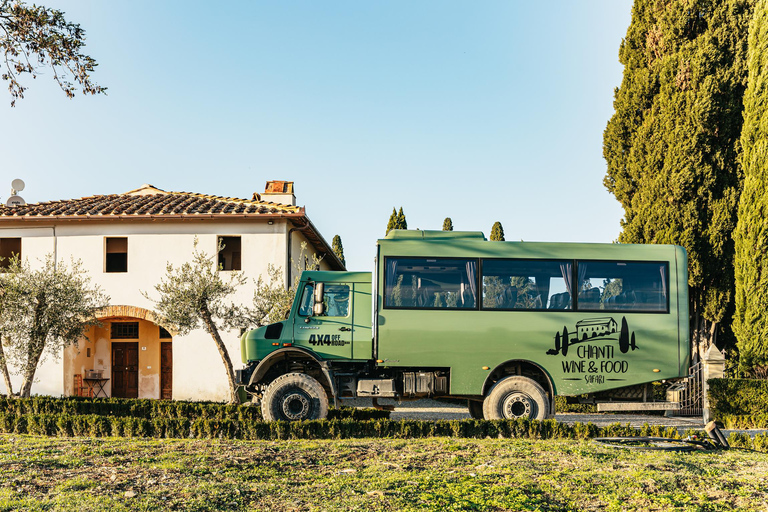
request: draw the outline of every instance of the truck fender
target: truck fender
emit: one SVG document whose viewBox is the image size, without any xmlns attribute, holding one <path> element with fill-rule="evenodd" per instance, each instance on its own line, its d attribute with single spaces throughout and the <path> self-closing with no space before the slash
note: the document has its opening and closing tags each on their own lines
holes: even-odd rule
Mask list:
<svg viewBox="0 0 768 512">
<path fill-rule="evenodd" d="M 556 392 L 554 384 L 552 379 L 548 372 L 544 368 L 538 364 L 527 360 L 516 360 L 512 359 L 504 362 L 500 364 L 489 373 L 484 382 L 482 390 L 484 396 L 493 385 L 491 378 L 499 369 L 509 365 L 516 364 L 526 365 L 537 369 L 544 377 L 547 383 L 547 387 L 546 390 L 549 391 L 553 401 Z"/>
<path fill-rule="evenodd" d="M 333 375 L 333 370 L 326 361 L 313 352 L 301 347 L 285 347 L 272 352 L 259 362 L 254 371 L 248 385 L 253 385 L 261 379 L 276 362 L 291 355 L 299 355 L 314 360 L 321 369 L 332 391 L 334 407 L 338 407 L 337 391 Z"/>
</svg>

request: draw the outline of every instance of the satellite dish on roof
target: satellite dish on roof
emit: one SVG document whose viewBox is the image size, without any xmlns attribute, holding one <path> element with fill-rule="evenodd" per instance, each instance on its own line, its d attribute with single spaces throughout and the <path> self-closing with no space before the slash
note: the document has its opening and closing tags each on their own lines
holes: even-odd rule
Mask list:
<svg viewBox="0 0 768 512">
<path fill-rule="evenodd" d="M 11 186 L 11 195 L 6 202 L 6 206 L 12 207 L 15 206 L 22 206 L 26 204 L 25 200 L 20 196 L 17 195 L 17 192 L 24 190 L 25 185 L 24 181 L 20 179 L 13 179 Z"/>
</svg>

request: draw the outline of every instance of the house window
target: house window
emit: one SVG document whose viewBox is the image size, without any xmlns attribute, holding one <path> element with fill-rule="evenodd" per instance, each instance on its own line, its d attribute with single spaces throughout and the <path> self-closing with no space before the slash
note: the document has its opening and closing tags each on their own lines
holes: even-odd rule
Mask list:
<svg viewBox="0 0 768 512">
<path fill-rule="evenodd" d="M 21 238 L 0 238 L 0 269 L 6 269 L 10 267 L 10 261 L 14 256 L 21 257 Z"/>
<path fill-rule="evenodd" d="M 218 245 L 221 249 L 218 256 L 219 269 L 226 271 L 241 270 L 241 237 L 237 236 L 220 236 L 217 241 Z"/>
<path fill-rule="evenodd" d="M 172 335 L 165 329 L 164 328 L 159 326 L 159 338 L 162 339 L 171 339 Z"/>
<path fill-rule="evenodd" d="M 139 335 L 139 326 L 138 322 L 111 322 L 111 328 L 110 339 L 138 339 Z"/>
<path fill-rule="evenodd" d="M 117 238 L 106 238 L 105 241 L 105 272 L 127 272 L 127 238 L 123 237 Z"/>
</svg>

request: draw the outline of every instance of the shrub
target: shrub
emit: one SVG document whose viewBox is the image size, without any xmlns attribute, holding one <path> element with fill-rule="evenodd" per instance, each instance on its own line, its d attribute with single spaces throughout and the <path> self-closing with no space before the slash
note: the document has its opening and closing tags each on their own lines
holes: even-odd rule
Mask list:
<svg viewBox="0 0 768 512">
<path fill-rule="evenodd" d="M 730 429 L 747 428 L 768 428 L 768 380 L 742 379 L 710 379 L 708 395 L 712 416 Z"/>
</svg>

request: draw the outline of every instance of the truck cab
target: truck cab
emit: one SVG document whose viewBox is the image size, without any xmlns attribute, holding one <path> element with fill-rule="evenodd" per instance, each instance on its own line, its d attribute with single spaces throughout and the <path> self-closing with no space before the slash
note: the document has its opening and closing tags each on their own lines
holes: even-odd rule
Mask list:
<svg viewBox="0 0 768 512">
<path fill-rule="evenodd" d="M 304 271 L 301 276 L 292 307 L 286 320 L 248 331 L 241 338 L 242 361 L 246 366 L 240 373 L 240 380 L 247 390 L 261 400 L 264 417 L 271 419 L 302 419 L 308 414 L 311 418 L 327 410 L 328 397 L 354 396 L 354 390 L 338 389 L 344 385 L 343 373 L 357 374 L 372 363 L 372 342 L 371 317 L 372 305 L 371 272 Z M 269 392 L 270 388 L 288 388 L 293 391 L 285 393 Z M 271 411 L 268 405 L 276 401 L 281 403 Z"/>
</svg>

